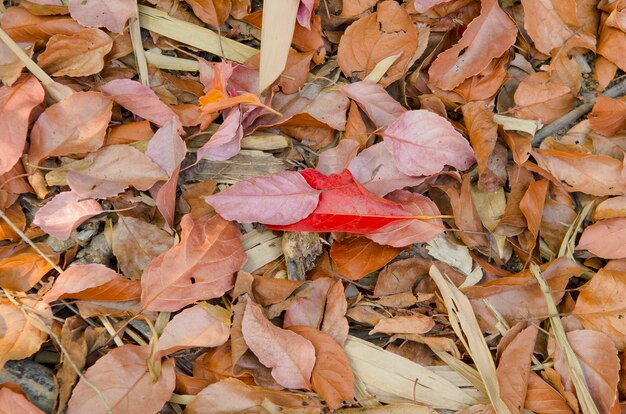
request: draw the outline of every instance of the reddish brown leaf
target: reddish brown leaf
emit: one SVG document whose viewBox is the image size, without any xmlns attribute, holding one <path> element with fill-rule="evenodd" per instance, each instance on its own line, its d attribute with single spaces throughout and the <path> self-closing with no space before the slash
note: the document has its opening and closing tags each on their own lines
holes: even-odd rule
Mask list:
<svg viewBox="0 0 626 414">
<path fill-rule="evenodd" d="M 3 328 L 3 334 L 0 338 L 0 367 L 3 367 L 7 361 L 14 360 L 19 360 L 30 356 L 39 350 L 40 346 L 47 340 L 47 334 L 42 331 L 31 324 L 28 319 L 25 312 L 7 299 L 2 299 L 0 302 L 0 322 Z M 52 314 L 49 306 L 39 301 L 34 301 L 27 298 L 19 298 L 22 303 L 35 309 L 41 313 L 42 317 L 46 317 L 50 318 Z"/>
<path fill-rule="evenodd" d="M 68 16 L 37 16 L 30 13 L 25 9 L 21 7 L 10 7 L 5 12 L 1 20 L 1 27 L 8 33 L 11 38 L 17 42 L 24 42 L 47 41 L 52 35 L 59 34 L 64 34 L 69 35 L 78 32 L 85 28 Z"/>
<path fill-rule="evenodd" d="M 278 328 L 265 318 L 259 306 L 247 300 L 242 325 L 242 330 L 245 341 L 254 354 L 258 357 L 262 364 L 272 369 L 272 377 L 281 385 L 287 388 L 294 388 L 311 389 L 310 379 L 312 371 L 315 364 L 315 348 L 308 340 L 290 331 Z"/>
<path fill-rule="evenodd" d="M 336 341 L 343 346 L 347 338 L 349 329 L 348 322 L 345 316 L 347 311 L 347 302 L 343 285 L 342 280 L 337 280 L 330 288 L 327 294 L 326 307 L 324 312 L 324 316 L 322 324 L 321 331 L 327 333 Z"/>
<path fill-rule="evenodd" d="M 598 95 L 597 100 L 589 117 L 590 124 L 594 130 L 606 136 L 612 136 L 621 130 L 626 129 L 626 101 L 623 99 L 615 99 L 607 97 L 603 95 Z"/>
<path fill-rule="evenodd" d="M 186 214 L 181 221 L 181 242 L 151 261 L 143 273 L 141 281 L 142 291 L 141 302 L 144 309 L 167 311 L 175 311 L 195 301 L 219 297 L 234 286 L 234 277 L 246 261 L 247 257 L 241 245 L 241 234 L 237 226 L 216 216 L 203 220 L 197 220 Z"/>
<path fill-rule="evenodd" d="M 68 414 L 76 414 L 88 412 L 94 414 L 106 413 L 123 414 L 135 410 L 139 407 L 146 412 L 158 412 L 170 397 L 175 387 L 175 376 L 174 361 L 171 359 L 163 361 L 158 381 L 153 380 L 147 368 L 147 361 L 150 355 L 150 346 L 125 345 L 114 349 L 99 360 L 85 372 L 84 376 L 74 390 L 68 406 Z M 100 394 L 96 393 L 93 386 L 99 390 Z"/>
<path fill-rule="evenodd" d="M 336 409 L 340 407 L 344 401 L 352 402 L 354 398 L 354 377 L 347 357 L 342 347 L 334 341 L 332 337 L 316 329 L 306 326 L 292 326 L 289 329 L 307 339 L 312 343 L 315 349 L 316 362 L 313 369 L 311 381 L 313 390 L 322 396 L 329 408 Z"/>
<path fill-rule="evenodd" d="M 626 236 L 626 218 L 615 218 L 600 221 L 585 228 L 576 249 L 581 250 L 587 250 L 601 258 L 610 259 L 615 259 L 626 258 L 626 246 L 623 241 Z"/>
<path fill-rule="evenodd" d="M 371 335 L 375 333 L 382 333 L 390 335 L 395 334 L 423 334 L 429 332 L 435 325 L 435 321 L 430 317 L 419 314 L 412 314 L 414 315 L 397 316 L 390 318 L 381 319 L 369 333 Z"/>
<path fill-rule="evenodd" d="M 42 278 L 46 274 L 53 268 L 50 263 L 40 256 L 32 247 L 23 245 L 0 246 L 0 286 L 8 289 L 25 292 L 37 284 Z M 44 243 L 38 243 L 38 248 L 43 249 L 54 263 L 58 263 L 59 259 L 59 255 L 53 253 Z"/>
<path fill-rule="evenodd" d="M 322 320 L 328 291 L 333 282 L 331 278 L 319 278 L 308 284 L 296 294 L 296 298 L 292 301 L 285 313 L 283 324 L 284 329 L 296 325 L 310 326 L 315 328 L 319 328 Z"/>
<path fill-rule="evenodd" d="M 330 254 L 336 267 L 336 271 L 341 275 L 352 280 L 358 280 L 373 271 L 381 268 L 399 254 L 402 250 L 384 245 L 380 245 L 363 237 L 356 237 L 347 239 L 343 241 L 333 243 L 331 247 Z"/>
<path fill-rule="evenodd" d="M 526 394 L 526 399 L 524 403 L 525 408 L 539 414 L 572 414 L 573 412 L 562 395 L 539 376 L 535 372 L 531 372 L 529 378 L 528 386 Z"/>
<path fill-rule="evenodd" d="M 228 16 L 231 10 L 232 5 L 230 0 L 184 0 L 192 7 L 194 14 L 204 22 L 216 28 L 220 28 Z"/>
</svg>

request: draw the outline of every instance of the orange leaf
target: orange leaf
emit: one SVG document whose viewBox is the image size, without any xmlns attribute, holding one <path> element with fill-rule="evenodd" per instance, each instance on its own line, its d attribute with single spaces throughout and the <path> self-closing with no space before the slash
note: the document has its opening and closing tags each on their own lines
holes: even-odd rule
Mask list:
<svg viewBox="0 0 626 414">
<path fill-rule="evenodd" d="M 341 275 L 352 280 L 358 280 L 374 270 L 378 270 L 398 255 L 403 249 L 396 248 L 385 245 L 380 245 L 364 237 L 353 237 L 334 243 L 331 247 L 330 254 L 333 261 L 335 263 L 337 272 Z"/>
<path fill-rule="evenodd" d="M 626 101 L 623 99 L 615 99 L 607 97 L 603 95 L 598 95 L 597 99 L 592 111 L 589 115 L 589 121 L 592 128 L 603 135 L 608 136 L 612 136 L 621 130 L 626 129 Z"/>
<path fill-rule="evenodd" d="M 34 250 L 30 246 L 20 245 L 0 246 L 0 286 L 8 289 L 25 292 L 32 288 L 46 274 L 54 268 Z M 46 244 L 41 243 L 37 246 L 48 253 L 52 253 Z M 56 264 L 59 260 L 59 254 L 52 254 L 48 257 Z"/>
<path fill-rule="evenodd" d="M 0 369 L 7 361 L 14 360 L 19 360 L 30 356 L 39 350 L 40 346 L 47 340 L 47 334 L 30 324 L 24 311 L 15 305 L 7 299 L 2 299 L 0 302 L 0 326 L 2 326 L 2 336 L 0 336 Z M 27 298 L 20 298 L 21 303 L 36 309 L 41 313 L 43 317 L 51 318 L 52 314 L 49 306 L 39 301 L 35 301 Z"/>
</svg>

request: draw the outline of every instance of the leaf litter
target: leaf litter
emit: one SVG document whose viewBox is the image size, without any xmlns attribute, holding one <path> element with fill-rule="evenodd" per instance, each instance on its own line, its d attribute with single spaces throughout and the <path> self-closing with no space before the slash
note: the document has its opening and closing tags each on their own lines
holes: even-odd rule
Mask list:
<svg viewBox="0 0 626 414">
<path fill-rule="evenodd" d="M 340 413 L 615 413 L 626 408 L 626 306 L 626 174 L 623 157 L 626 146 L 626 5 L 625 1 L 497 0 L 315 1 L 186 0 L 134 1 L 23 0 L 0 5 L 0 358 L 0 410 L 8 412 L 131 413 L 335 412 Z M 51 387 L 32 387 L 42 374 Z"/>
</svg>

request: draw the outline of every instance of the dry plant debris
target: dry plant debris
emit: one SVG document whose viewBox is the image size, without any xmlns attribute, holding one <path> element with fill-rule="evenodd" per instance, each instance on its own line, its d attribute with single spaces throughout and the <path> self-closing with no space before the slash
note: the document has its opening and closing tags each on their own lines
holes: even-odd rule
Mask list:
<svg viewBox="0 0 626 414">
<path fill-rule="evenodd" d="M 0 413 L 336 413 L 406 414 L 462 413 L 613 414 L 626 410 L 626 50 L 626 0 L 611 0 L 11 0 L 0 5 Z"/>
</svg>

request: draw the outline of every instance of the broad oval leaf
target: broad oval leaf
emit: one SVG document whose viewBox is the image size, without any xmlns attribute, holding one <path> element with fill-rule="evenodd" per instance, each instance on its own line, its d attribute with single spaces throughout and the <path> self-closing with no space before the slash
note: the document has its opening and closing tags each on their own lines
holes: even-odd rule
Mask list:
<svg viewBox="0 0 626 414">
<path fill-rule="evenodd" d="M 375 124 L 377 128 L 383 128 L 390 124 L 400 116 L 407 111 L 401 104 L 389 95 L 381 85 L 370 81 L 363 81 L 344 85 L 341 89 L 343 93 L 358 104 L 361 108 Z"/>
<path fill-rule="evenodd" d="M 181 242 L 156 258 L 146 267 L 141 280 L 142 292 L 141 299 L 142 307 L 149 310 L 176 311 L 195 301 L 219 297 L 234 286 L 235 275 L 248 260 L 241 243 L 241 234 L 237 226 L 216 215 L 208 219 L 194 219 L 189 215 L 185 215 L 181 222 Z"/>
<path fill-rule="evenodd" d="M 1 175 L 11 170 L 23 153 L 29 125 L 29 119 L 32 109 L 43 102 L 45 94 L 41 84 L 33 77 L 28 77 L 16 83 L 11 87 L 4 86 L 0 87 L 0 128 L 4 137 L 0 141 L 0 175 Z"/>
<path fill-rule="evenodd" d="M 599 257 L 606 259 L 615 259 L 626 258 L 626 218 L 614 218 L 612 219 L 602 220 L 591 225 L 585 228 L 576 249 L 579 250 L 587 250 Z"/>
<path fill-rule="evenodd" d="M 103 145 L 107 129 L 112 113 L 112 101 L 97 92 L 77 92 L 46 109 L 42 115 L 36 121 L 31 133 L 31 147 L 29 153 L 29 161 L 37 165 L 47 157 L 92 152 L 97 150 Z"/>
<path fill-rule="evenodd" d="M 448 164 L 460 170 L 464 170 L 470 167 L 475 161 L 473 150 L 466 139 L 444 118 L 427 110 L 412 110 L 402 115 L 387 128 L 384 133 L 384 142 L 393 155 L 398 169 L 405 174 L 413 176 L 430 175 L 438 173 Z"/>
<path fill-rule="evenodd" d="M 113 32 L 120 33 L 123 31 L 126 23 L 130 17 L 137 13 L 137 9 L 136 2 L 132 0 L 117 0 L 97 1 L 69 0 L 69 10 L 72 18 L 84 26 L 89 27 L 105 27 Z"/>
<path fill-rule="evenodd" d="M 49 234 L 61 240 L 65 240 L 69 238 L 72 232 L 85 221 L 98 214 L 102 213 L 102 208 L 97 201 L 90 199 L 85 199 L 73 191 L 69 191 L 58 194 L 41 208 L 37 212 L 32 223 Z"/>
<path fill-rule="evenodd" d="M 2 336 L 0 336 L 0 368 L 4 366 L 7 361 L 12 360 L 19 360 L 30 356 L 39 350 L 40 346 L 46 341 L 48 335 L 32 325 L 30 323 L 23 310 L 18 307 L 7 299 L 2 299 L 0 302 L 0 324 L 2 327 Z M 52 317 L 51 311 L 49 306 L 41 302 L 37 302 L 27 298 L 20 298 L 21 302 L 38 310 L 43 316 Z"/>
<path fill-rule="evenodd" d="M 279 328 L 266 319 L 259 306 L 247 300 L 242 325 L 242 331 L 246 343 L 262 364 L 272 369 L 272 376 L 277 383 L 287 388 L 302 389 L 311 389 L 310 379 L 312 371 L 315 364 L 315 349 L 311 342 L 293 332 Z"/>
<path fill-rule="evenodd" d="M 149 413 L 158 412 L 169 399 L 175 387 L 175 377 L 174 360 L 170 359 L 163 361 L 159 378 L 154 382 L 147 368 L 147 361 L 150 356 L 150 346 L 124 345 L 114 349 L 100 359 L 85 372 L 84 376 L 75 387 L 68 405 L 68 414 L 81 414 L 87 412 L 91 414 L 127 414 L 139 411 Z M 100 394 L 96 393 L 93 386 L 99 390 Z"/>
<path fill-rule="evenodd" d="M 311 187 L 299 172 L 283 172 L 267 177 L 258 177 L 239 182 L 225 190 L 206 198 L 207 203 L 214 207 L 217 212 L 226 219 L 246 223 L 258 222 L 273 225 L 287 225 L 297 222 L 310 215 L 317 207 L 320 194 L 318 190 Z"/>
<path fill-rule="evenodd" d="M 23 245 L 11 245 L 0 247 L 0 287 L 22 292 L 26 292 L 35 286 L 49 271 L 53 269 L 53 266 L 31 247 Z M 59 254 L 53 254 L 45 243 L 38 243 L 37 247 L 45 252 L 50 260 L 54 263 L 59 263 Z"/>
<path fill-rule="evenodd" d="M 384 266 L 396 257 L 403 250 L 396 248 L 378 244 L 363 237 L 354 237 L 334 242 L 331 247 L 330 251 L 330 255 L 336 267 L 336 271 L 342 276 L 352 280 L 357 280 L 376 270 Z"/>
<path fill-rule="evenodd" d="M 354 375 L 344 349 L 329 335 L 314 328 L 307 326 L 292 326 L 289 329 L 310 341 L 314 345 L 316 361 L 312 373 L 311 381 L 313 390 L 322 396 L 329 408 L 334 409 L 340 408 L 344 401 L 352 402 L 355 394 L 354 383 Z"/>
<path fill-rule="evenodd" d="M 90 166 L 81 170 L 70 170 L 67 175 L 67 183 L 76 194 L 86 198 L 105 198 L 119 194 L 131 185 L 139 190 L 146 190 L 153 186 L 157 181 L 166 181 L 169 177 L 162 169 L 143 153 L 132 147 L 125 145 L 112 145 L 105 147 L 94 153 L 87 156 L 84 160 L 92 162 Z"/>
<path fill-rule="evenodd" d="M 420 314 L 414 314 L 412 315 L 403 315 L 381 319 L 369 333 L 371 335 L 375 333 L 384 333 L 389 335 L 396 334 L 423 334 L 428 332 L 435 326 L 435 322 L 431 317 Z"/>
</svg>

